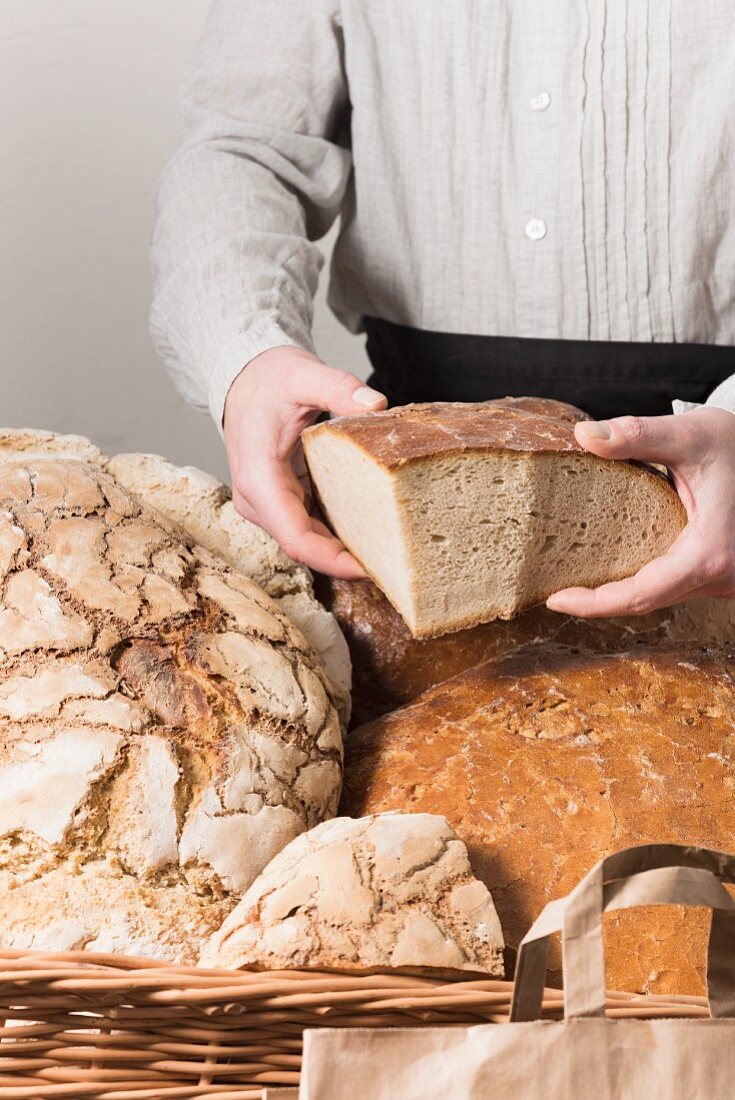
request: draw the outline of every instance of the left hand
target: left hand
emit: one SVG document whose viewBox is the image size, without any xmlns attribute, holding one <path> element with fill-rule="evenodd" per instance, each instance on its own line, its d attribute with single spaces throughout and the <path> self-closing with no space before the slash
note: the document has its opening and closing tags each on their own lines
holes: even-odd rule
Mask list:
<svg viewBox="0 0 735 1100">
<path fill-rule="evenodd" d="M 687 513 L 688 524 L 665 554 L 649 563 L 631 577 L 593 589 L 578 587 L 565 589 L 551 596 L 546 604 L 551 610 L 582 617 L 616 616 L 642 614 L 696 597 L 710 596 L 735 597 L 735 415 L 725 410 L 704 406 L 684 414 L 652 417 L 627 416 L 600 422 L 579 422 L 574 429 L 578 442 L 593 454 L 610 459 L 635 459 L 667 465 Z"/>
</svg>

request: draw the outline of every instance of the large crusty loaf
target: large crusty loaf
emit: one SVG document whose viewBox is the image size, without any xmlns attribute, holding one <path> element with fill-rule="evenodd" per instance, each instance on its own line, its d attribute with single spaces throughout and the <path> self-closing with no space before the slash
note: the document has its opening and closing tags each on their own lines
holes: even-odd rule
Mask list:
<svg viewBox="0 0 735 1100">
<path fill-rule="evenodd" d="M 635 645 L 677 641 L 702 644 L 735 643 L 735 600 L 702 598 L 642 616 L 581 620 L 552 612 L 542 606 L 531 609 L 508 621 L 498 620 L 434 638 L 415 639 L 395 609 L 370 580 L 351 581 L 318 576 L 316 594 L 335 617 L 349 645 L 352 664 L 352 724 L 361 725 L 415 699 L 420 693 L 490 658 L 504 654 L 532 641 L 551 641 L 603 651 L 627 649 Z"/>
<path fill-rule="evenodd" d="M 341 812 L 354 815 L 392 810 L 442 814 L 467 845 L 474 870 L 493 895 L 507 944 L 513 950 L 547 901 L 567 894 L 602 855 L 630 845 L 658 841 L 700 845 L 731 851 L 735 834 L 735 649 L 640 647 L 627 653 L 602 655 L 544 643 L 492 660 L 427 692 L 411 705 L 352 732 L 348 740 Z M 613 915 L 608 922 L 608 984 L 612 988 L 672 993 L 702 993 L 707 921 L 703 911 L 660 907 Z"/>
<path fill-rule="evenodd" d="M 225 967 L 340 969 L 360 972 L 389 969 L 407 972 L 456 974 L 468 971 L 496 976 L 503 975 L 502 934 L 492 898 L 484 885 L 473 876 L 465 845 L 458 840 L 444 818 L 432 815 L 391 813 L 357 819 L 341 818 L 329 821 L 296 838 L 271 862 L 202 952 L 202 965 Z"/>
<path fill-rule="evenodd" d="M 483 404 L 439 403 L 407 406 L 376 413 L 340 418 L 307 429 L 302 437 L 309 470 L 323 508 L 334 530 L 401 614 L 415 637 L 433 636 L 499 618 L 507 619 L 569 585 L 593 586 L 629 575 L 670 547 L 687 520 L 675 489 L 659 471 L 637 464 L 605 460 L 589 454 L 576 442 L 571 422 L 525 409 L 491 402 Z"/>
<path fill-rule="evenodd" d="M 341 781 L 342 732 L 329 685 L 307 641 L 260 587 L 190 540 L 180 529 L 121 488 L 90 455 L 58 446 L 55 456 L 33 447 L 4 448 L 0 465 L 0 940 L 4 946 L 113 949 L 185 962 L 195 961 L 201 941 L 210 935 L 269 860 L 298 833 L 335 814 Z"/>
<path fill-rule="evenodd" d="M 210 475 L 194 467 L 178 467 L 158 455 L 126 453 L 108 459 L 107 469 L 124 487 L 180 525 L 202 545 L 254 580 L 273 598 L 302 632 L 312 646 L 331 682 L 344 720 L 349 720 L 351 676 L 350 658 L 345 640 L 334 618 L 315 598 L 311 573 L 308 569 L 289 558 L 267 532 L 237 514 L 228 488 Z"/>
<path fill-rule="evenodd" d="M 343 721 L 348 724 L 350 712 L 351 665 L 346 642 L 334 618 L 315 598 L 311 573 L 308 569 L 289 558 L 267 532 L 237 514 L 232 503 L 230 490 L 210 474 L 191 466 L 180 467 L 155 454 L 125 453 L 109 458 L 87 438 L 41 430 L 0 428 L 0 459 L 23 454 L 27 459 L 52 455 L 97 463 L 111 474 L 119 484 L 178 524 L 202 546 L 221 557 L 240 572 L 251 578 L 273 598 L 310 643 L 331 683 Z"/>
</svg>

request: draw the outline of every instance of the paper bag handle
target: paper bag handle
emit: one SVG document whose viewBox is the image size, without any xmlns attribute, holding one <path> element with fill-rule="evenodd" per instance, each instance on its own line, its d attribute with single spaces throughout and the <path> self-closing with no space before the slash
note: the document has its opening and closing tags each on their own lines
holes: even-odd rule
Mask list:
<svg viewBox="0 0 735 1100">
<path fill-rule="evenodd" d="M 520 945 L 510 1017 L 512 1021 L 539 1020 L 546 977 L 549 936 L 555 932 L 562 932 L 565 1018 L 604 1016 L 605 998 L 604 953 L 601 913 L 643 905 L 672 904 L 710 907 L 713 911 L 707 959 L 707 986 L 712 1017 L 735 1017 L 735 901 L 721 883 L 735 883 L 735 856 L 694 846 L 651 844 L 624 849 L 601 860 L 567 897 L 548 903 Z"/>
</svg>

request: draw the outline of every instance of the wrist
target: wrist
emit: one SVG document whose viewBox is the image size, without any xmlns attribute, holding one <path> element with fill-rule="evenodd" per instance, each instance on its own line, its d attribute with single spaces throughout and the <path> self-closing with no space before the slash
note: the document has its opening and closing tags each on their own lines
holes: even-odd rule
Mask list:
<svg viewBox="0 0 735 1100">
<path fill-rule="evenodd" d="M 275 320 L 267 319 L 260 324 L 238 333 L 222 346 L 216 358 L 206 372 L 209 408 L 215 423 L 221 431 L 223 426 L 225 405 L 233 386 L 246 370 L 264 351 L 275 350 L 284 351 L 291 347 L 301 352 L 304 344 L 308 342 L 308 338 L 295 340 Z"/>
</svg>

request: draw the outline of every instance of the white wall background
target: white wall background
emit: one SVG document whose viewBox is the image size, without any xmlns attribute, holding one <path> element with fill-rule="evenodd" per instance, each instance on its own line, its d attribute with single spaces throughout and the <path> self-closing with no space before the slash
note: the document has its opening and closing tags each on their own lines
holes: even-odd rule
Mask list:
<svg viewBox="0 0 735 1100">
<path fill-rule="evenodd" d="M 173 388 L 152 347 L 146 326 L 151 292 L 148 255 L 156 180 L 176 142 L 176 95 L 181 74 L 194 45 L 208 5 L 207 0 L 0 0 L 0 425 L 40 427 L 88 435 L 110 453 L 126 450 L 157 451 L 180 463 L 194 463 L 224 478 L 227 469 L 220 438 L 209 418 L 188 408 Z M 322 284 L 316 312 L 315 335 L 319 352 L 329 362 L 365 375 L 366 362 L 361 340 L 342 330 L 326 309 Z"/>
</svg>

